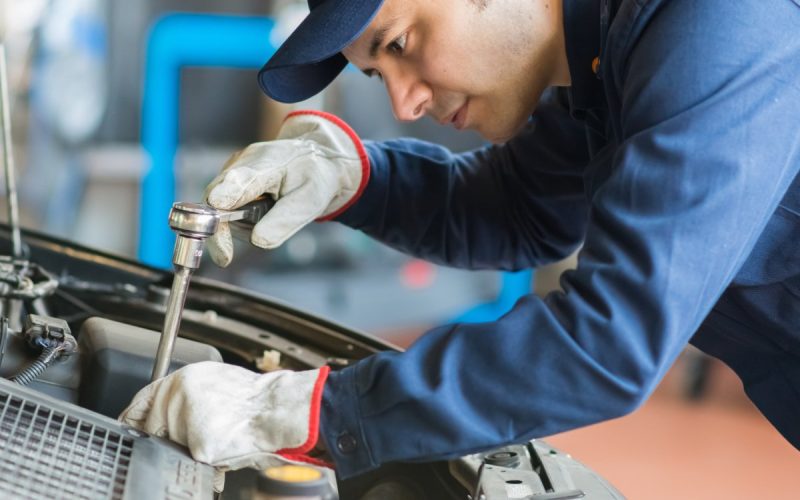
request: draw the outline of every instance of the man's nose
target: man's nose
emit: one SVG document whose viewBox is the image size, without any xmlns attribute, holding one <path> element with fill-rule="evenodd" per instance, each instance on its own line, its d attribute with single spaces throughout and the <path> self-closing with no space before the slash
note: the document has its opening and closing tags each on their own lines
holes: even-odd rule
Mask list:
<svg viewBox="0 0 800 500">
<path fill-rule="evenodd" d="M 400 71 L 392 75 L 384 75 L 387 89 L 392 105 L 393 112 L 396 118 L 401 121 L 413 121 L 422 117 L 428 109 L 432 94 L 430 87 L 421 80 L 412 74 Z"/>
</svg>

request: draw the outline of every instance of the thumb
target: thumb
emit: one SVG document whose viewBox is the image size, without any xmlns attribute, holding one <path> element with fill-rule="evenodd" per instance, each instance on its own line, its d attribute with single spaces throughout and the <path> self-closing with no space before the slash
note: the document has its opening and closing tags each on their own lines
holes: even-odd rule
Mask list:
<svg viewBox="0 0 800 500">
<path fill-rule="evenodd" d="M 252 232 L 251 239 L 252 244 L 263 248 L 270 249 L 278 247 L 303 227 L 322 215 L 332 198 L 334 193 L 323 185 L 310 182 L 302 185 L 295 190 L 282 196 L 260 221 L 255 226 Z"/>
<path fill-rule="evenodd" d="M 225 484 L 225 471 L 215 467 L 214 473 L 213 488 L 216 493 L 220 493 L 223 491 Z"/>
<path fill-rule="evenodd" d="M 220 222 L 216 232 L 207 241 L 208 250 L 213 262 L 220 267 L 227 267 L 231 262 L 233 258 L 233 242 L 231 234 L 230 227 L 228 222 Z"/>
</svg>

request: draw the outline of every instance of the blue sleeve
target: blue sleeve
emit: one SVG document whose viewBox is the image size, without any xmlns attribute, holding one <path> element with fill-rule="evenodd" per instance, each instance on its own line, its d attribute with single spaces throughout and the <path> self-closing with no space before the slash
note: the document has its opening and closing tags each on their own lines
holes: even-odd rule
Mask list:
<svg viewBox="0 0 800 500">
<path fill-rule="evenodd" d="M 568 112 L 554 96 L 539 108 L 523 133 L 504 147 L 492 147 L 457 155 L 442 147 L 412 139 L 367 143 L 371 166 L 371 179 L 359 201 L 337 219 L 403 252 L 438 263 L 464 268 L 517 270 L 557 260 L 571 254 L 579 245 L 585 229 L 587 213 L 581 171 L 588 158 L 583 128 L 568 116 Z"/>
<path fill-rule="evenodd" d="M 505 444 L 553 434 L 626 414 L 640 405 L 676 358 L 741 266 L 800 167 L 800 138 L 797 126 L 800 109 L 800 39 L 795 28 L 800 24 L 800 8 L 789 0 L 771 3 L 768 9 L 758 2 L 675 0 L 661 3 L 659 13 L 646 20 L 647 28 L 628 52 L 612 55 L 619 65 L 606 75 L 608 91 L 622 110 L 614 124 L 619 140 L 610 153 L 608 176 L 593 191 L 586 237 L 577 268 L 562 278 L 563 291 L 542 298 L 524 296 L 507 315 L 493 323 L 442 326 L 424 335 L 405 353 L 379 353 L 331 376 L 323 394 L 322 431 L 341 474 L 346 477 L 389 461 L 449 458 Z M 630 29 L 635 31 L 646 19 L 633 18 Z"/>
</svg>

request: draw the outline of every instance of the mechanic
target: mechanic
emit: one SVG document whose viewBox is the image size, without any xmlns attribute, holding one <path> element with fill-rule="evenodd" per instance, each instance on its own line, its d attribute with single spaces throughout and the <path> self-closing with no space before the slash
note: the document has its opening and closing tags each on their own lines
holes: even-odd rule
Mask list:
<svg viewBox="0 0 800 500">
<path fill-rule="evenodd" d="M 800 82 L 800 0 L 310 0 L 310 14 L 258 74 L 265 94 L 284 102 L 298 102 L 322 90 L 348 63 L 384 81 L 397 119 L 414 120 L 425 115 L 460 129 L 475 129 L 494 145 L 457 155 L 437 145 L 410 139 L 363 143 L 340 119 L 316 111 L 289 114 L 276 141 L 254 144 L 232 158 L 208 188 L 208 203 L 229 210 L 267 192 L 278 202 L 251 232 L 254 244 L 273 249 L 312 220 L 336 220 L 414 256 L 462 268 L 520 270 L 559 260 L 581 247 L 576 269 L 562 274 L 562 292 L 522 297 L 509 313 L 493 323 L 444 325 L 428 332 L 404 353 L 382 352 L 343 369 L 259 374 L 234 366 L 209 363 L 188 366 L 142 390 L 122 417 L 129 423 L 188 445 L 195 458 L 226 469 L 265 465 L 285 458 L 305 460 L 319 442 L 344 478 L 392 461 L 438 460 L 549 435 L 625 415 L 643 404 L 688 342 L 725 362 L 738 374 L 750 399 L 791 444 L 800 448 Z M 216 262 L 225 266 L 234 255 L 229 234 L 222 230 L 211 249 Z"/>
</svg>

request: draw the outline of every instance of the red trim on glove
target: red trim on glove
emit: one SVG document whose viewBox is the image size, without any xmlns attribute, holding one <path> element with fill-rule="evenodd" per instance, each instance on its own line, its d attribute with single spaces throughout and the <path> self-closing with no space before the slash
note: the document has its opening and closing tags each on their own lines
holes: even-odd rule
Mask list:
<svg viewBox="0 0 800 500">
<path fill-rule="evenodd" d="M 362 171 L 360 183 L 353 197 L 337 210 L 326 216 L 316 219 L 319 221 L 328 221 L 337 217 L 343 213 L 355 203 L 360 197 L 367 185 L 370 175 L 370 165 L 368 156 L 362 142 L 356 133 L 348 124 L 338 117 L 332 114 L 320 111 L 312 110 L 298 110 L 288 114 L 284 120 L 294 116 L 303 115 L 309 115 L 318 116 L 328 120 L 341 128 L 350 138 L 355 146 L 361 161 Z"/>
<path fill-rule="evenodd" d="M 295 448 L 286 448 L 276 451 L 277 454 L 291 460 L 313 463 L 316 459 L 306 456 L 316 445 L 319 437 L 319 429 L 321 402 L 324 385 L 330 370 L 329 366 L 324 366 L 319 369 L 320 372 L 314 386 L 311 397 L 311 403 L 309 421 L 309 432 L 306 442 Z M 319 460 L 323 466 L 326 463 Z"/>
</svg>

